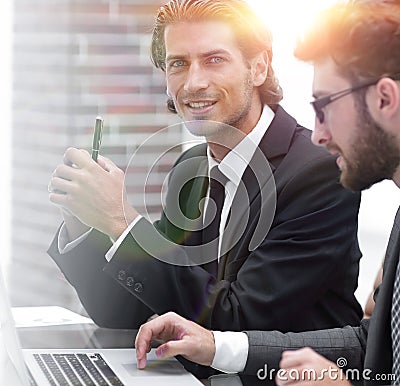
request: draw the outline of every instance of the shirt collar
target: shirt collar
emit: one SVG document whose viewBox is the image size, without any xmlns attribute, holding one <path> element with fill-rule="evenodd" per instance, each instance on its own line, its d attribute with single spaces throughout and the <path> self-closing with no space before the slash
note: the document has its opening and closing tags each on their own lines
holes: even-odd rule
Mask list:
<svg viewBox="0 0 400 386">
<path fill-rule="evenodd" d="M 265 105 L 260 118 L 257 124 L 249 134 L 244 137 L 242 141 L 237 144 L 223 159 L 219 164 L 212 156 L 209 147 L 207 147 L 207 153 L 209 172 L 213 167 L 218 166 L 221 172 L 233 183 L 238 187 L 245 171 L 262 139 L 264 136 L 274 117 L 274 113 L 269 106 Z"/>
</svg>

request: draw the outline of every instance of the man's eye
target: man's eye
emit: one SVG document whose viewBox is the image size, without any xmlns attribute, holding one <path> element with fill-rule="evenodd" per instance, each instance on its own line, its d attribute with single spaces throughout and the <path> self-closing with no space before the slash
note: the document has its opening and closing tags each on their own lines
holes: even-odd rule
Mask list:
<svg viewBox="0 0 400 386">
<path fill-rule="evenodd" d="M 219 57 L 213 57 L 208 60 L 212 63 L 221 63 L 225 60 L 223 58 Z"/>
<path fill-rule="evenodd" d="M 170 65 L 172 67 L 181 67 L 185 65 L 185 62 L 182 60 L 175 60 L 177 61 L 173 61 Z"/>
</svg>

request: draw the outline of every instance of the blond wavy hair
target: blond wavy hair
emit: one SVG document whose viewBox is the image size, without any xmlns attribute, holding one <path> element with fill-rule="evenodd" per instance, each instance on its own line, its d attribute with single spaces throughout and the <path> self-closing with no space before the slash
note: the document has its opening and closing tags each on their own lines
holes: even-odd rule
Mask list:
<svg viewBox="0 0 400 386">
<path fill-rule="evenodd" d="M 258 87 L 259 94 L 263 103 L 270 105 L 278 104 L 282 98 L 282 90 L 280 86 L 271 64 L 273 55 L 272 48 L 272 37 L 270 32 L 266 25 L 261 21 L 245 1 L 241 0 L 172 0 L 159 8 L 153 28 L 151 47 L 151 59 L 154 65 L 165 72 L 166 66 L 165 62 L 166 56 L 166 52 L 164 35 L 166 26 L 184 21 L 188 22 L 210 20 L 216 20 L 228 23 L 232 28 L 235 33 L 239 47 L 245 59 L 250 59 L 262 52 L 266 53 L 269 61 L 268 76 L 264 84 Z M 166 102 L 169 110 L 176 113 L 175 107 L 171 98 Z"/>
</svg>

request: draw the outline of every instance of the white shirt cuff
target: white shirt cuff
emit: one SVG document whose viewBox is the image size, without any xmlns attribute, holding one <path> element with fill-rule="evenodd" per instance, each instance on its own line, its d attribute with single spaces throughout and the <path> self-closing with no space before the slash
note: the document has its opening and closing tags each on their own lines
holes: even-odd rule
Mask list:
<svg viewBox="0 0 400 386">
<path fill-rule="evenodd" d="M 235 373 L 242 372 L 244 369 L 247 361 L 249 345 L 247 334 L 240 332 L 232 332 L 228 331 L 224 332 L 217 331 L 213 331 L 216 351 L 211 367 L 220 371 L 227 373 Z"/>
<path fill-rule="evenodd" d="M 141 215 L 138 215 L 125 230 L 121 235 L 114 243 L 110 249 L 107 252 L 105 256 L 107 262 L 110 262 L 119 247 L 123 241 L 132 229 L 142 217 Z"/>
<path fill-rule="evenodd" d="M 63 223 L 60 229 L 58 237 L 58 246 L 59 252 L 60 254 L 64 254 L 70 251 L 84 240 L 85 240 L 93 228 L 90 229 L 86 232 L 73 241 L 70 241 L 69 238 L 65 223 Z"/>
</svg>

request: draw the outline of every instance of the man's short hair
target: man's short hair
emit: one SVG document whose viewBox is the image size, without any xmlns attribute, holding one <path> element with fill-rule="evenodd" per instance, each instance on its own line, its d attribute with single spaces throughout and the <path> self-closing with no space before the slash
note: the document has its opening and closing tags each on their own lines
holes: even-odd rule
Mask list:
<svg viewBox="0 0 400 386">
<path fill-rule="evenodd" d="M 340 74 L 354 85 L 364 81 L 374 80 L 386 75 L 392 75 L 400 73 L 400 0 L 353 0 L 337 4 L 319 14 L 311 28 L 299 39 L 295 51 L 295 56 L 301 60 L 314 63 L 331 57 L 335 63 Z"/>
<path fill-rule="evenodd" d="M 273 54 L 272 51 L 272 37 L 268 28 L 258 17 L 248 4 L 242 0 L 172 0 L 159 8 L 154 25 L 151 44 L 151 59 L 155 66 L 165 71 L 166 67 L 166 52 L 164 34 L 166 26 L 180 22 L 191 22 L 209 20 L 214 20 L 226 22 L 231 26 L 237 38 L 238 45 L 245 59 L 251 59 L 261 52 L 265 52 L 268 57 L 268 75 L 266 81 L 258 88 L 261 99 L 264 104 L 273 105 L 279 103 L 282 98 L 282 90 L 276 77 L 271 63 Z M 172 99 L 168 99 L 168 109 L 176 113 Z"/>
</svg>

